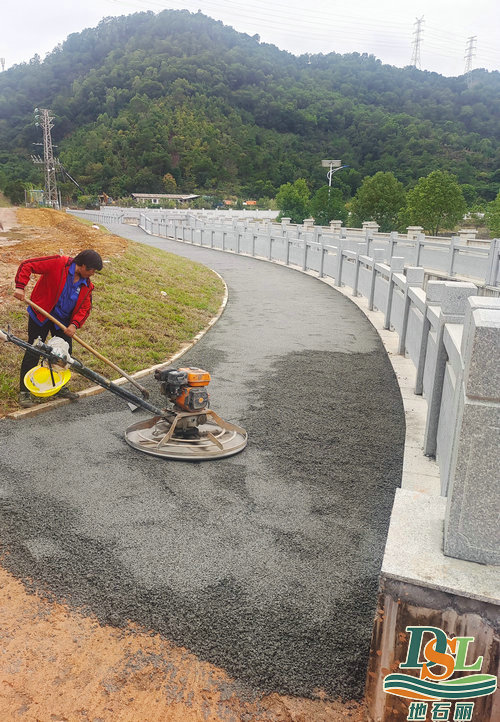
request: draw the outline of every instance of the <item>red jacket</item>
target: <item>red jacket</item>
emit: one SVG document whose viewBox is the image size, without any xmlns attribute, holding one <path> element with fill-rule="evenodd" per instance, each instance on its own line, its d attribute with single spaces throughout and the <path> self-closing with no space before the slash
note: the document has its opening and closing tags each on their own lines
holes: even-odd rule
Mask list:
<svg viewBox="0 0 500 722">
<path fill-rule="evenodd" d="M 32 273 L 41 274 L 31 294 L 31 300 L 45 310 L 50 313 L 56 305 L 66 282 L 68 269 L 74 259 L 70 257 L 55 255 L 28 259 L 22 262 L 19 267 L 15 279 L 16 288 L 24 289 L 28 283 Z M 90 313 L 92 305 L 92 293 L 94 286 L 88 278 L 88 285 L 82 284 L 77 302 L 73 310 L 70 322 L 79 328 L 83 325 Z M 42 322 L 46 320 L 42 314 L 36 312 L 37 318 Z"/>
</svg>

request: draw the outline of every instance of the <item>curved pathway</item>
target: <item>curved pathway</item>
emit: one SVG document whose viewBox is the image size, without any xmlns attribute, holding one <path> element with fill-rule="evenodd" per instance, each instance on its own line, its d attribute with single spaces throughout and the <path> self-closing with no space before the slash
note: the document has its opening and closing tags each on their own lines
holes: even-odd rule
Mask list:
<svg viewBox="0 0 500 722">
<path fill-rule="evenodd" d="M 211 406 L 224 418 L 244 426 L 249 434 L 249 445 L 243 453 L 220 461 L 189 464 L 158 459 L 132 450 L 122 438 L 126 427 L 143 416 L 107 392 L 23 421 L 4 420 L 0 425 L 3 468 L 0 489 L 0 529 L 6 550 L 5 567 L 35 587 L 92 613 L 104 623 L 120 626 L 130 621 L 157 632 L 217 666 L 256 691 L 311 696 L 321 689 L 333 697 L 358 698 L 362 697 L 379 573 L 394 491 L 400 482 L 404 439 L 404 414 L 396 379 L 374 328 L 349 300 L 313 278 L 270 263 L 150 237 L 135 227 L 113 226 L 111 231 L 196 260 L 220 272 L 229 286 L 229 303 L 219 322 L 181 361 L 211 371 Z M 148 379 L 153 401 L 160 402 L 156 381 Z"/>
</svg>

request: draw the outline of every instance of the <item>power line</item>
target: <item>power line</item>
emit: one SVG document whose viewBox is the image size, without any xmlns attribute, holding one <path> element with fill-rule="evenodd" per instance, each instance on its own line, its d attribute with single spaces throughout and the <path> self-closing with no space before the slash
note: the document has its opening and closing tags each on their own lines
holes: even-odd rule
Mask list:
<svg viewBox="0 0 500 722">
<path fill-rule="evenodd" d="M 377 19 L 360 18 L 353 15 L 337 12 L 333 15 L 316 8 L 314 18 L 298 18 L 293 14 L 294 7 L 280 3 L 274 3 L 270 8 L 266 1 L 254 0 L 251 8 L 245 3 L 222 0 L 184 0 L 182 5 L 185 9 L 202 7 L 203 11 L 224 22 L 231 22 L 236 28 L 240 22 L 245 23 L 251 22 L 255 27 L 251 31 L 269 37 L 269 31 L 278 31 L 289 38 L 304 38 L 304 26 L 308 28 L 307 38 L 322 41 L 330 48 L 322 52 L 353 52 L 346 50 L 338 50 L 335 46 L 335 38 L 359 40 L 370 45 L 369 52 L 379 48 L 402 47 L 401 39 L 403 24 L 398 22 L 383 22 Z M 426 25 L 426 47 L 446 51 L 435 54 L 444 57 L 460 56 L 456 53 L 457 44 L 462 40 L 461 36 Z M 160 0 L 110 0 L 113 4 L 134 9 L 165 9 L 165 3 Z M 481 44 L 481 57 L 483 62 L 488 61 L 493 65 L 498 65 L 500 56 L 494 47 Z M 419 67 L 422 27 L 417 26 L 413 43 L 415 57 L 412 57 L 412 65 Z M 384 29 L 383 36 L 373 36 L 373 30 Z M 229 10 L 237 12 L 237 17 L 227 20 Z M 366 48 L 355 48 L 359 52 L 365 52 Z M 427 40 L 427 32 L 430 31 L 431 41 Z M 447 46 L 455 53 L 446 53 Z M 372 30 L 368 42 L 366 34 Z M 275 44 L 277 40 L 265 40 Z M 394 34 L 399 35 L 399 40 L 394 38 Z M 439 43 L 432 42 L 433 36 Z"/>
<path fill-rule="evenodd" d="M 412 42 L 408 25 L 393 19 L 384 21 L 379 17 L 357 14 L 356 6 L 341 5 L 339 13 L 330 0 L 317 0 L 313 12 L 304 18 L 299 17 L 299 11 L 293 2 L 287 3 L 283 0 L 271 4 L 266 0 L 254 0 L 250 5 L 243 0 L 153 0 L 106 0 L 106 5 L 116 8 L 116 14 L 150 10 L 156 13 L 169 8 L 184 9 L 194 13 L 200 8 L 202 12 L 221 22 L 249 35 L 258 34 L 263 43 L 273 44 L 295 55 L 312 54 L 345 53 L 375 54 L 383 62 L 400 67 L 404 65 L 405 44 L 412 43 L 412 65 L 421 69 L 422 18 L 416 22 Z M 463 46 L 464 37 L 443 28 L 433 28 L 425 20 L 425 51 L 424 67 L 429 70 L 442 64 L 440 58 L 448 59 L 447 65 L 453 74 L 460 75 L 463 67 L 462 55 L 458 49 Z M 491 70 L 500 67 L 500 54 L 496 48 L 481 42 L 476 63 Z"/>
</svg>

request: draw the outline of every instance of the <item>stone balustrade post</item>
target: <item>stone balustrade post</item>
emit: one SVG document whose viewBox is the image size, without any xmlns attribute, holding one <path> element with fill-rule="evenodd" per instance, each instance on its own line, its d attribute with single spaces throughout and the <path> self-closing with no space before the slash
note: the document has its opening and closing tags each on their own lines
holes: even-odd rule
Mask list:
<svg viewBox="0 0 500 722">
<path fill-rule="evenodd" d="M 358 252 L 357 250 L 355 260 L 355 273 L 353 285 L 352 295 L 357 298 L 358 292 L 359 278 L 360 268 L 361 263 L 359 250 Z"/>
<path fill-rule="evenodd" d="M 366 221 L 362 223 L 362 229 L 363 229 L 366 242 L 365 255 L 368 256 L 372 255 L 370 251 L 370 243 L 373 239 L 373 236 L 378 232 L 379 226 L 375 222 L 371 221 Z"/>
<path fill-rule="evenodd" d="M 432 281 L 427 284 L 427 305 L 438 305 L 438 322 L 434 329 L 435 337 L 435 347 L 433 358 L 429 358 L 427 341 L 430 334 L 429 309 L 426 310 L 426 331 L 423 341 L 425 348 L 425 358 L 419 360 L 424 364 L 430 364 L 430 386 L 427 392 L 427 415 L 424 439 L 423 454 L 430 456 L 436 456 L 437 432 L 442 394 L 444 376 L 447 359 L 446 350 L 443 341 L 444 327 L 446 323 L 463 323 L 468 297 L 477 294 L 477 288 L 473 283 L 465 282 L 441 281 Z"/>
<path fill-rule="evenodd" d="M 411 304 L 409 293 L 410 288 L 415 287 L 423 288 L 423 286 L 425 275 L 425 269 L 421 267 L 407 267 L 405 272 L 406 282 L 404 301 L 403 317 L 400 338 L 399 336 L 398 353 L 401 355 L 405 356 L 406 346 L 406 339 L 408 324 L 409 313 Z"/>
<path fill-rule="evenodd" d="M 458 251 L 457 245 L 460 241 L 460 238 L 457 236 L 452 236 L 450 241 L 449 252 L 449 257 L 448 276 L 449 278 L 453 278 L 454 272 L 455 256 Z"/>
<path fill-rule="evenodd" d="M 255 257 L 256 251 L 256 243 L 258 235 L 255 233 L 253 233 L 252 236 L 252 251 L 251 253 L 252 257 Z"/>
<path fill-rule="evenodd" d="M 488 256 L 488 268 L 485 280 L 486 285 L 496 286 L 499 271 L 500 259 L 500 239 L 492 239 Z"/>
<path fill-rule="evenodd" d="M 390 260 L 390 268 L 389 283 L 385 313 L 384 324 L 384 329 L 390 329 L 390 321 L 392 304 L 394 285 L 394 273 L 402 273 L 404 269 L 404 257 L 399 257 L 393 256 Z"/>
<path fill-rule="evenodd" d="M 408 227 L 407 228 L 407 239 L 410 240 L 415 240 L 420 236 L 423 234 L 423 227 L 419 226 L 410 226 Z"/>
<path fill-rule="evenodd" d="M 390 243 L 390 257 L 393 257 L 395 253 L 395 249 L 397 245 L 399 239 L 399 235 L 397 231 L 394 231 L 390 233 L 389 245 Z"/>
<path fill-rule="evenodd" d="M 425 242 L 425 235 L 419 232 L 413 239 L 415 242 L 415 259 L 414 264 L 416 267 L 420 266 L 420 262 L 421 252 L 423 246 Z"/>
<path fill-rule="evenodd" d="M 445 526 L 444 549 L 445 555 L 479 563 L 500 565 L 500 528 L 498 522 L 500 503 L 499 469 L 498 465 L 500 445 L 500 298 L 474 297 L 468 299 L 461 348 L 463 367 L 463 378 L 453 442 Z"/>
<path fill-rule="evenodd" d="M 327 252 L 327 251 L 321 239 L 320 248 L 320 259 L 319 270 L 318 274 L 319 278 L 323 278 L 325 274 L 324 273 L 324 264 L 325 256 Z"/>
<path fill-rule="evenodd" d="M 368 308 L 371 312 L 374 307 L 374 299 L 376 279 L 377 273 L 376 264 L 385 260 L 386 252 L 384 249 L 376 248 L 372 250 L 372 256 L 373 262 L 370 289 L 368 303 Z"/>
<path fill-rule="evenodd" d="M 478 233 L 478 230 L 474 228 L 470 228 L 466 229 L 462 229 L 458 230 L 460 241 L 469 244 L 474 243 L 475 240 Z"/>
<path fill-rule="evenodd" d="M 339 238 L 337 244 L 336 270 L 335 279 L 335 285 L 339 287 L 341 286 L 342 271 L 343 261 L 343 253 L 344 245 L 343 240 Z"/>
<path fill-rule="evenodd" d="M 336 235 L 341 236 L 342 226 L 342 221 L 340 220 L 331 220 L 329 224 L 330 227 L 334 235 Z"/>
</svg>

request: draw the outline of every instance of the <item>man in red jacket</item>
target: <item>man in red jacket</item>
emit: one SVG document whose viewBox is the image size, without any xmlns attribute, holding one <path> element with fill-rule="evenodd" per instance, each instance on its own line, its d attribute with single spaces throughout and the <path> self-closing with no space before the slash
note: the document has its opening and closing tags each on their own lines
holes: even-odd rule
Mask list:
<svg viewBox="0 0 500 722">
<path fill-rule="evenodd" d="M 33 302 L 48 312 L 66 326 L 66 334 L 53 322 L 28 307 L 28 341 L 31 345 L 39 336 L 44 342 L 49 333 L 53 336 L 59 336 L 68 342 L 70 354 L 72 350 L 72 338 L 88 317 L 92 306 L 92 291 L 94 287 L 90 279 L 96 270 L 100 271 L 103 265 L 101 257 L 96 251 L 90 249 L 81 252 L 74 258 L 63 256 L 50 256 L 27 259 L 20 264 L 16 275 L 14 296 L 21 301 L 25 300 L 25 287 L 28 283 L 32 273 L 40 275 L 31 295 Z M 21 366 L 20 377 L 20 391 L 19 404 L 24 407 L 32 406 L 36 401 L 29 392 L 24 383 L 24 377 L 27 372 L 38 364 L 38 357 L 26 350 Z M 57 394 L 61 397 L 77 400 L 79 396 L 64 386 Z"/>
</svg>

